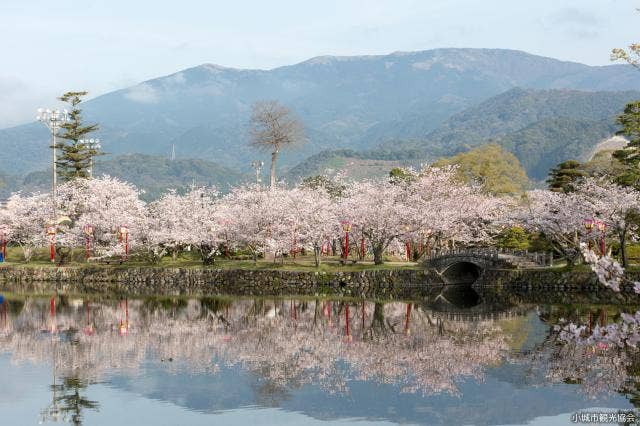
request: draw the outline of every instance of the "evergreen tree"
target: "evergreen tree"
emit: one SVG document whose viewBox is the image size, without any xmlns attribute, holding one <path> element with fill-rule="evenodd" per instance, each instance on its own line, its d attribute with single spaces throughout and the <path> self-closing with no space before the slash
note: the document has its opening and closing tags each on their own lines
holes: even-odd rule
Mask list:
<svg viewBox="0 0 640 426">
<path fill-rule="evenodd" d="M 613 156 L 621 162 L 624 166 L 624 170 L 616 179 L 617 183 L 627 186 L 632 186 L 640 190 L 640 100 L 626 105 L 623 113 L 617 118 L 616 123 L 623 127 L 618 133 L 627 137 L 629 141 L 625 148 L 615 151 Z"/>
<path fill-rule="evenodd" d="M 549 172 L 549 177 L 546 182 L 550 191 L 567 193 L 575 191 L 575 186 L 581 178 L 585 177 L 586 175 L 581 163 L 575 160 L 568 160 L 559 164 Z"/>
<path fill-rule="evenodd" d="M 86 178 L 90 177 L 90 170 L 93 157 L 100 154 L 96 148 L 84 142 L 89 134 L 99 129 L 97 124 L 84 125 L 82 121 L 82 111 L 78 106 L 82 101 L 82 97 L 86 96 L 87 92 L 67 92 L 60 97 L 59 100 L 69 103 L 71 107 L 68 121 L 61 125 L 62 132 L 57 135 L 62 140 L 56 144 L 56 148 L 60 149 L 61 153 L 56 162 L 58 175 L 64 180 L 70 180 L 78 178 Z"/>
<path fill-rule="evenodd" d="M 513 226 L 504 230 L 497 236 L 496 241 L 498 247 L 503 248 L 517 250 L 526 250 L 529 246 L 528 235 L 526 231 L 521 227 L 517 226 Z"/>
</svg>

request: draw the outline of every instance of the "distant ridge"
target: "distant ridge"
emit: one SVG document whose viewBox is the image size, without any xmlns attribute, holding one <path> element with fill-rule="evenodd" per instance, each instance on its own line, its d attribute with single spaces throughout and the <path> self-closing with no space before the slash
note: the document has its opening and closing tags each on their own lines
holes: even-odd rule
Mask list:
<svg viewBox="0 0 640 426">
<path fill-rule="evenodd" d="M 457 48 L 361 56 L 323 56 L 269 70 L 244 70 L 209 64 L 193 67 L 97 97 L 84 104 L 87 119 L 101 123 L 100 134 L 105 150 L 113 155 L 137 153 L 155 155 L 169 153 L 173 144 L 180 156 L 208 160 L 241 172 L 248 171 L 250 162 L 259 159 L 268 161 L 268 156 L 254 151 L 247 144 L 247 124 L 252 102 L 263 99 L 277 99 L 291 107 L 305 123 L 309 144 L 282 155 L 280 165 L 282 171 L 321 151 L 340 149 L 373 152 L 383 143 L 393 141 L 394 148 L 405 147 L 409 141 L 429 158 L 462 149 L 471 144 L 453 140 L 446 142 L 432 136 L 454 117 L 512 89 L 531 90 L 569 89 L 607 98 L 613 96 L 602 92 L 640 90 L 640 73 L 626 65 L 591 66 L 532 55 L 521 51 L 496 49 L 463 49 Z M 11 175 L 20 175 L 45 168 L 49 161 L 47 130 L 37 122 L 0 130 L 0 169 Z M 484 132 L 487 137 L 498 137 L 492 132 Z M 472 143 L 483 143 L 481 137 Z"/>
</svg>

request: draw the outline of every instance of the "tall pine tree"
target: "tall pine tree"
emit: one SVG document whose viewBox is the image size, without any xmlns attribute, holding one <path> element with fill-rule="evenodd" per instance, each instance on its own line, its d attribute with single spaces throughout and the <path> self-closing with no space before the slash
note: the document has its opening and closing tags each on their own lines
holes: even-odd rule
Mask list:
<svg viewBox="0 0 640 426">
<path fill-rule="evenodd" d="M 549 176 L 546 182 L 550 190 L 556 192 L 562 192 L 567 193 L 575 191 L 575 186 L 586 174 L 582 167 L 581 163 L 575 160 L 568 160 L 559 164 L 549 172 Z"/>
<path fill-rule="evenodd" d="M 78 178 L 86 178 L 90 177 L 90 170 L 93 157 L 101 154 L 96 148 L 85 142 L 90 133 L 99 129 L 97 124 L 84 125 L 82 122 L 82 112 L 78 105 L 82 102 L 82 98 L 87 95 L 87 92 L 67 92 L 58 99 L 70 104 L 71 108 L 69 115 L 68 121 L 61 125 L 61 131 L 57 135 L 61 140 L 55 145 L 61 152 L 56 162 L 57 168 L 57 174 L 64 180 L 72 180 Z"/>
<path fill-rule="evenodd" d="M 616 158 L 624 165 L 624 171 L 617 178 L 617 183 L 627 186 L 632 186 L 640 190 L 640 100 L 626 105 L 623 113 L 615 121 L 623 127 L 618 133 L 627 137 L 629 141 L 625 148 L 616 151 L 612 154 Z"/>
</svg>

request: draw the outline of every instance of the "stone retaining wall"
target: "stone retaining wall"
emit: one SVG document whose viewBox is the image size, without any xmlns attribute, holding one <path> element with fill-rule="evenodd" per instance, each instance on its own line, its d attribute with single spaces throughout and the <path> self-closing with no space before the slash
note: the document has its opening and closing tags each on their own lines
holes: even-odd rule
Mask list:
<svg viewBox="0 0 640 426">
<path fill-rule="evenodd" d="M 136 295 L 222 295 L 311 295 L 324 294 L 385 299 L 419 297 L 431 287 L 441 282 L 437 275 L 427 270 L 388 270 L 332 273 L 267 270 L 230 270 L 206 268 L 133 268 L 119 269 L 97 268 L 47 267 L 43 268 L 3 267 L 0 271 L 0 291 L 50 293 L 54 291 L 68 293 L 118 293 Z"/>
<path fill-rule="evenodd" d="M 442 279 L 433 270 L 374 270 L 358 272 L 307 272 L 268 270 L 232 270 L 208 268 L 125 268 L 121 269 L 99 268 L 48 267 L 38 268 L 13 266 L 0 268 L 0 291 L 47 293 L 114 293 L 136 295 L 223 295 L 258 296 L 281 295 L 333 295 L 387 299 L 410 298 L 420 298 L 439 291 L 443 285 Z M 596 281 L 596 275 L 589 271 L 571 272 L 552 270 L 514 270 L 499 269 L 484 271 L 481 279 L 473 285 L 477 288 L 488 287 L 512 292 L 544 295 L 557 292 L 578 293 L 611 292 Z M 633 290 L 629 285 L 622 289 L 622 294 L 633 295 Z M 640 280 L 640 272 L 627 274 L 630 279 Z"/>
<path fill-rule="evenodd" d="M 589 304 L 640 304 L 640 295 L 636 294 L 631 285 L 623 285 L 620 292 L 615 292 L 599 283 L 595 274 L 589 271 L 579 271 L 575 272 L 549 269 L 541 269 L 537 270 L 486 270 L 481 279 L 474 283 L 474 288 L 484 294 L 497 295 L 501 298 L 505 298 L 516 304 L 523 302 L 530 303 L 551 303 L 570 304 L 574 303 Z M 625 276 L 632 280 L 640 280 L 640 274 L 636 272 L 630 272 Z"/>
</svg>

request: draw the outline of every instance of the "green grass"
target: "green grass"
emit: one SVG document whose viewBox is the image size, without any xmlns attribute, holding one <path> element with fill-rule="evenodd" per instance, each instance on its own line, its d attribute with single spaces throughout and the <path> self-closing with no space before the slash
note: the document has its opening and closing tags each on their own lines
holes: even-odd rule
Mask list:
<svg viewBox="0 0 640 426">
<path fill-rule="evenodd" d="M 251 260 L 236 260 L 217 258 L 214 264 L 204 267 L 212 269 L 247 270 L 273 270 L 319 272 L 355 272 L 369 270 L 421 269 L 420 265 L 414 262 L 394 261 L 388 261 L 381 265 L 376 265 L 369 259 L 352 264 L 340 265 L 338 257 L 323 257 L 320 266 L 316 268 L 313 256 L 299 256 L 295 259 L 287 258 L 282 263 L 279 258 L 276 262 L 259 259 L 256 264 Z M 134 256 L 121 264 L 117 259 L 107 264 L 103 262 L 85 262 L 83 249 L 75 249 L 71 255 L 71 261 L 63 266 L 73 268 L 87 268 L 123 269 L 139 267 L 160 268 L 203 268 L 202 263 L 195 253 L 190 252 L 181 253 L 175 260 L 168 256 L 164 257 L 160 263 L 155 264 L 144 261 Z M 7 261 L 0 263 L 0 267 L 8 267 L 15 266 L 27 268 L 58 267 L 58 265 L 50 262 L 47 249 L 38 250 L 29 264 L 24 262 L 21 249 L 14 247 L 9 247 L 7 255 Z"/>
</svg>

